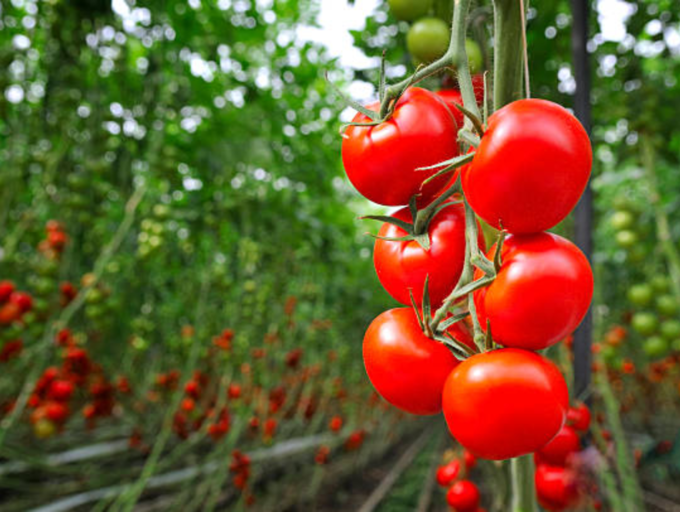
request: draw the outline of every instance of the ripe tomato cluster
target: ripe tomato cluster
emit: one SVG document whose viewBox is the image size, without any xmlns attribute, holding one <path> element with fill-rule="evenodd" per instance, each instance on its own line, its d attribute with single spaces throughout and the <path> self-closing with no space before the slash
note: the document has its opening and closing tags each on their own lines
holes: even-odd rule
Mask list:
<svg viewBox="0 0 680 512">
<path fill-rule="evenodd" d="M 535 484 L 537 498 L 542 507 L 551 512 L 559 512 L 576 507 L 597 491 L 596 485 L 589 483 L 583 474 L 583 465 L 579 462 L 581 443 L 579 435 L 587 433 L 590 427 L 591 417 L 590 411 L 585 404 L 579 404 L 569 408 L 567 415 L 567 422 L 552 440 L 535 453 L 534 457 L 536 465 L 535 472 Z M 595 500 L 590 504 L 597 509 L 599 502 Z"/>
<path fill-rule="evenodd" d="M 409 87 L 381 120 L 359 113 L 344 133 L 343 160 L 349 179 L 366 198 L 386 206 L 405 206 L 389 217 L 372 216 L 384 222 L 375 242 L 374 263 L 381 284 L 394 299 L 413 308 L 395 308 L 381 314 L 371 323 L 364 337 L 363 356 L 368 377 L 385 401 L 411 414 L 435 414 L 443 410 L 451 434 L 474 455 L 489 459 L 507 459 L 535 452 L 561 432 L 568 409 L 568 388 L 557 366 L 535 351 L 549 347 L 570 336 L 585 316 L 593 295 L 593 276 L 587 257 L 569 240 L 546 231 L 561 222 L 575 206 L 588 183 L 593 158 L 588 135 L 575 117 L 558 104 L 536 99 L 515 101 L 496 111 L 478 131 L 479 144 L 459 145 L 457 132 L 466 130 L 440 97 L 424 89 Z M 503 232 L 498 241 L 486 254 L 477 219 L 466 219 L 471 214 Z M 465 166 L 451 178 L 441 170 L 465 153 Z M 375 113 L 386 109 L 376 103 L 368 108 Z M 464 283 L 466 266 L 476 268 Z M 462 196 L 452 193 L 460 181 Z M 466 312 L 463 299 L 471 294 Z"/>
<path fill-rule="evenodd" d="M 468 477 L 470 473 L 477 463 L 476 457 L 466 449 L 460 457 L 456 456 L 451 457 L 445 454 L 444 458 L 449 460 L 438 467 L 436 474 L 437 483 L 442 487 L 447 488 L 446 499 L 448 504 L 454 512 L 485 512 L 485 509 L 480 507 L 480 492 L 477 486 Z"/>
</svg>

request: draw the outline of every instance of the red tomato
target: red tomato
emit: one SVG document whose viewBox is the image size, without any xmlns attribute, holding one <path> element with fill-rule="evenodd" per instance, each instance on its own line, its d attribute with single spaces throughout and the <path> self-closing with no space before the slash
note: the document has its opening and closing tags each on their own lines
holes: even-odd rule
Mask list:
<svg viewBox="0 0 680 512">
<path fill-rule="evenodd" d="M 21 312 L 26 312 L 32 309 L 33 301 L 32 297 L 28 294 L 24 292 L 13 292 L 9 298 L 9 302 L 16 304 L 20 308 Z"/>
<path fill-rule="evenodd" d="M 10 324 L 21 317 L 22 312 L 19 306 L 15 303 L 9 300 L 0 306 L 0 325 L 5 325 Z"/>
<path fill-rule="evenodd" d="M 482 328 L 490 321 L 492 335 L 495 341 L 503 346 L 536 350 L 542 349 L 554 344 L 568 336 L 579 324 L 587 312 L 593 294 L 593 277 L 589 263 L 581 251 L 570 241 L 550 233 L 541 233 L 532 235 L 511 236 L 506 239 L 501 253 L 502 265 L 497 277 L 491 285 L 475 292 L 475 303 Z M 495 247 L 488 252 L 492 258 Z M 482 274 L 478 270 L 477 277 Z"/>
<path fill-rule="evenodd" d="M 473 469 L 476 466 L 477 462 L 475 455 L 473 454 L 468 450 L 464 450 L 464 454 L 463 455 L 466 468 L 469 471 Z"/>
<path fill-rule="evenodd" d="M 421 189 L 421 182 L 441 169 L 419 171 L 415 169 L 436 164 L 457 156 L 458 152 L 456 123 L 443 102 L 433 93 L 420 88 L 412 87 L 400 98 L 390 119 L 376 126 L 350 126 L 346 129 L 342 147 L 342 158 L 349 180 L 364 197 L 379 204 L 395 206 L 408 204 L 412 196 L 420 194 L 421 203 L 426 204 L 449 182 L 451 175 L 445 175 L 431 182 Z M 371 120 L 359 112 L 352 121 L 365 123 Z M 375 103 L 367 108 L 377 111 L 379 104 Z"/>
<path fill-rule="evenodd" d="M 567 423 L 573 427 L 576 430 L 580 432 L 586 432 L 590 429 L 591 415 L 590 410 L 586 405 L 582 403 L 574 407 L 570 407 L 567 414 Z"/>
<path fill-rule="evenodd" d="M 436 94 L 444 101 L 451 112 L 456 122 L 458 129 L 462 128 L 464 122 L 465 116 L 455 105 L 463 105 L 463 101 L 461 91 L 457 89 L 444 89 L 436 92 Z"/>
<path fill-rule="evenodd" d="M 3 302 L 7 301 L 15 289 L 14 284 L 10 281 L 4 280 L 0 282 L 0 302 Z"/>
<path fill-rule="evenodd" d="M 465 116 L 456 106 L 457 105 L 464 106 L 464 104 L 461 91 L 456 88 L 450 88 L 437 91 L 436 94 L 444 101 L 451 112 L 456 122 L 458 129 L 463 127 Z M 484 98 L 484 90 L 483 75 L 476 75 L 472 77 L 473 87 L 477 103 L 480 105 L 483 104 Z"/>
<path fill-rule="evenodd" d="M 396 300 L 405 305 L 411 305 L 409 290 L 412 290 L 416 303 L 421 304 L 425 279 L 429 276 L 428 288 L 431 302 L 435 307 L 441 304 L 454 288 L 462 272 L 465 255 L 465 209 L 462 203 L 452 203 L 438 213 L 430 223 L 428 229 L 431 245 L 428 250 L 423 249 L 416 241 L 390 241 L 377 239 L 374 248 L 374 263 L 379 280 L 387 292 Z M 392 238 L 407 236 L 406 232 L 399 227 L 389 223 L 384 223 L 379 232 L 379 236 Z M 408 206 L 396 212 L 392 217 L 411 223 L 412 219 Z M 480 228 L 479 245 L 484 250 L 484 239 Z"/>
<path fill-rule="evenodd" d="M 439 467 L 436 473 L 436 478 L 439 485 L 443 487 L 448 487 L 458 476 L 460 472 L 460 462 L 457 460 L 453 460 L 445 465 Z"/>
<path fill-rule="evenodd" d="M 548 443 L 535 453 L 535 457 L 538 462 L 545 463 L 556 466 L 565 466 L 572 454 L 577 453 L 581 448 L 580 438 L 574 429 L 565 425 L 555 437 Z"/>
<path fill-rule="evenodd" d="M 480 494 L 478 488 L 474 483 L 468 480 L 461 480 L 452 485 L 447 492 L 446 497 L 447 503 L 458 512 L 472 512 L 477 510 L 480 502 Z"/>
<path fill-rule="evenodd" d="M 544 464 L 537 465 L 535 473 L 535 482 L 537 497 L 541 506 L 547 510 L 554 512 L 558 512 L 575 506 L 579 500 L 579 494 L 573 473 L 568 469 L 560 467 L 555 467 Z"/>
<path fill-rule="evenodd" d="M 74 386 L 72 382 L 67 380 L 53 380 L 50 384 L 48 392 L 48 398 L 57 401 L 63 402 L 68 401 L 71 397 L 74 390 Z"/>
<path fill-rule="evenodd" d="M 387 311 L 378 316 L 370 325 L 365 335 L 363 345 L 363 357 L 368 377 L 378 393 L 392 405 L 413 414 L 426 415 L 439 413 L 442 408 L 442 390 L 447 377 L 459 362 L 446 346 L 425 336 L 421 330 L 413 308 L 395 308 Z"/>
<path fill-rule="evenodd" d="M 502 227 L 513 233 L 535 233 L 551 228 L 565 218 L 577 203 L 586 186 L 591 172 L 592 152 L 588 135 L 576 118 L 561 106 L 545 100 L 529 99 L 516 101 L 495 112 L 489 119 L 488 126 L 469 168 L 462 176 L 463 190 L 471 206 L 480 217 L 496 228 Z"/>
<path fill-rule="evenodd" d="M 568 391 L 565 381 L 556 365 L 547 359 L 533 352 L 516 349 L 500 349 L 472 356 L 458 365 L 447 380 L 443 391 L 443 408 L 446 421 L 452 435 L 467 449 L 477 456 L 487 459 L 500 460 L 519 456 L 534 452 L 552 439 L 563 426 L 568 406 Z"/>
</svg>

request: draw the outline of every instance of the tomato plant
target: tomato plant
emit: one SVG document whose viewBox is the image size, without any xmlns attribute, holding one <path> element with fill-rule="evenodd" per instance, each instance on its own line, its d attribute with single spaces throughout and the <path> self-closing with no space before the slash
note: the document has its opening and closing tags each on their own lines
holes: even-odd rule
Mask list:
<svg viewBox="0 0 680 512">
<path fill-rule="evenodd" d="M 409 89 L 399 100 L 391 117 L 376 126 L 350 126 L 346 129 L 342 147 L 342 158 L 348 178 L 360 193 L 368 199 L 379 204 L 395 206 L 408 204 L 412 197 L 418 195 L 422 202 L 427 202 L 447 184 L 451 177 L 441 176 L 420 189 L 423 181 L 438 170 L 420 171 L 416 169 L 433 165 L 458 155 L 456 124 L 447 107 L 434 93 L 415 87 Z M 367 123 L 372 120 L 360 113 L 354 117 L 354 122 Z M 370 105 L 369 110 L 377 110 L 379 104 Z"/>
<path fill-rule="evenodd" d="M 464 193 L 475 212 L 493 227 L 505 229 L 512 233 L 535 233 L 551 228 L 563 220 L 574 207 L 585 189 L 591 172 L 592 153 L 588 136 L 578 120 L 563 107 L 545 100 L 532 99 L 515 101 L 497 111 L 489 118 L 488 126 L 476 151 L 473 162 L 461 177 Z"/>
</svg>

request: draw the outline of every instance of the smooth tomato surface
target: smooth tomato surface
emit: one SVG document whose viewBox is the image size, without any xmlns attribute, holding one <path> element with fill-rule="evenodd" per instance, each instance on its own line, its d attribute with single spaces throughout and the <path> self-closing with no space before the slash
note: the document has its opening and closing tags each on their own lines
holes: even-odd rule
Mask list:
<svg viewBox="0 0 680 512">
<path fill-rule="evenodd" d="M 441 466 L 437 469 L 436 476 L 437 481 L 439 485 L 443 487 L 447 487 L 453 483 L 459 475 L 460 471 L 460 462 L 455 459 L 445 465 Z"/>
<path fill-rule="evenodd" d="M 588 135 L 578 120 L 563 107 L 545 100 L 529 99 L 514 102 L 500 109 L 489 118 L 488 126 L 469 168 L 462 176 L 463 190 L 471 206 L 480 217 L 496 228 L 502 227 L 512 233 L 535 233 L 551 228 L 563 220 L 576 205 L 586 186 L 591 172 L 592 152 Z"/>
<path fill-rule="evenodd" d="M 441 168 L 421 172 L 417 170 L 452 158 L 458 155 L 456 123 L 447 107 L 435 94 L 420 88 L 412 87 L 400 98 L 390 119 L 376 126 L 363 127 L 350 125 L 346 130 L 342 146 L 342 158 L 348 178 L 359 192 L 368 199 L 379 204 L 395 206 L 407 205 L 412 196 L 419 194 L 420 204 L 426 204 L 449 182 L 451 175 L 445 175 L 431 182 L 420 190 L 422 182 Z M 353 122 L 370 122 L 367 117 L 358 112 Z M 378 103 L 367 107 L 372 110 L 378 110 Z"/>
<path fill-rule="evenodd" d="M 462 272 L 465 254 L 465 209 L 462 203 L 452 203 L 440 211 L 430 223 L 428 231 L 431 244 L 428 250 L 423 249 L 416 241 L 389 241 L 377 239 L 374 248 L 374 265 L 381 284 L 394 299 L 405 305 L 411 305 L 409 290 L 411 290 L 417 303 L 421 304 L 425 279 L 429 276 L 428 288 L 431 302 L 435 306 L 439 306 L 454 288 Z M 399 227 L 385 222 L 379 232 L 379 236 L 392 238 L 405 236 L 407 233 Z M 393 217 L 411 223 L 412 219 L 408 206 L 396 212 Z M 479 245 L 484 249 L 484 241 L 480 228 Z"/>
<path fill-rule="evenodd" d="M 486 459 L 500 460 L 519 456 L 534 452 L 550 441 L 560 430 L 564 424 L 568 407 L 568 391 L 565 381 L 556 365 L 547 359 L 533 352 L 515 349 L 500 349 L 472 356 L 458 365 L 446 381 L 443 396 L 443 410 L 449 430 L 457 441 L 475 455 Z"/>
<path fill-rule="evenodd" d="M 591 302 L 593 290 L 593 275 L 587 259 L 575 245 L 566 239 L 550 233 L 541 233 L 533 235 L 508 236 L 501 251 L 502 265 L 496 279 L 491 285 L 475 292 L 475 302 L 479 319 L 484 329 L 489 319 L 494 340 L 503 346 L 536 350 L 542 349 L 554 344 L 571 334 L 583 319 Z M 495 247 L 489 251 L 488 256 L 493 258 Z"/>
<path fill-rule="evenodd" d="M 447 492 L 446 499 L 448 504 L 457 511 L 466 512 L 472 512 L 477 510 L 480 500 L 480 494 L 479 490 L 475 484 L 468 480 L 460 480 L 452 485 Z"/>
<path fill-rule="evenodd" d="M 576 431 L 585 433 L 590 429 L 591 415 L 589 407 L 582 403 L 569 408 L 567 415 L 567 424 L 573 427 Z"/>
<path fill-rule="evenodd" d="M 387 311 L 378 316 L 370 325 L 365 335 L 363 345 L 363 358 L 368 377 L 378 393 L 391 404 L 409 413 L 423 415 L 437 414 L 442 409 L 442 390 L 447 377 L 459 362 L 443 344 L 426 337 L 421 330 L 413 308 L 395 308 Z"/>
<path fill-rule="evenodd" d="M 579 494 L 573 473 L 568 469 L 561 467 L 552 466 L 545 464 L 540 464 L 536 467 L 535 474 L 535 483 L 537 498 L 542 507 L 552 512 L 558 512 L 575 506 L 579 500 Z"/>
<path fill-rule="evenodd" d="M 548 443 L 535 453 L 535 457 L 537 461 L 557 466 L 565 466 L 572 454 L 577 453 L 581 448 L 580 440 L 578 435 L 572 427 L 565 425 L 555 437 Z"/>
</svg>

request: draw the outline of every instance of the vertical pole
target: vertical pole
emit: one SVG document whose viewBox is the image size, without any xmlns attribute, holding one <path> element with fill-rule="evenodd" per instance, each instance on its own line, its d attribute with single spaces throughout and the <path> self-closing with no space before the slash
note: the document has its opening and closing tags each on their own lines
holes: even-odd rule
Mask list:
<svg viewBox="0 0 680 512">
<path fill-rule="evenodd" d="M 573 19 L 571 38 L 572 53 L 576 84 L 576 90 L 574 100 L 574 108 L 575 114 L 590 136 L 591 126 L 590 90 L 591 86 L 590 65 L 586 46 L 588 38 L 588 21 L 591 3 L 587 0 L 571 0 Z M 591 352 L 592 336 L 592 310 L 589 310 L 581 325 L 574 334 L 574 397 L 582 397 L 590 385 L 592 356 Z M 575 210 L 575 233 L 576 243 L 592 263 L 592 226 L 593 206 L 592 191 L 589 183 Z"/>
</svg>

